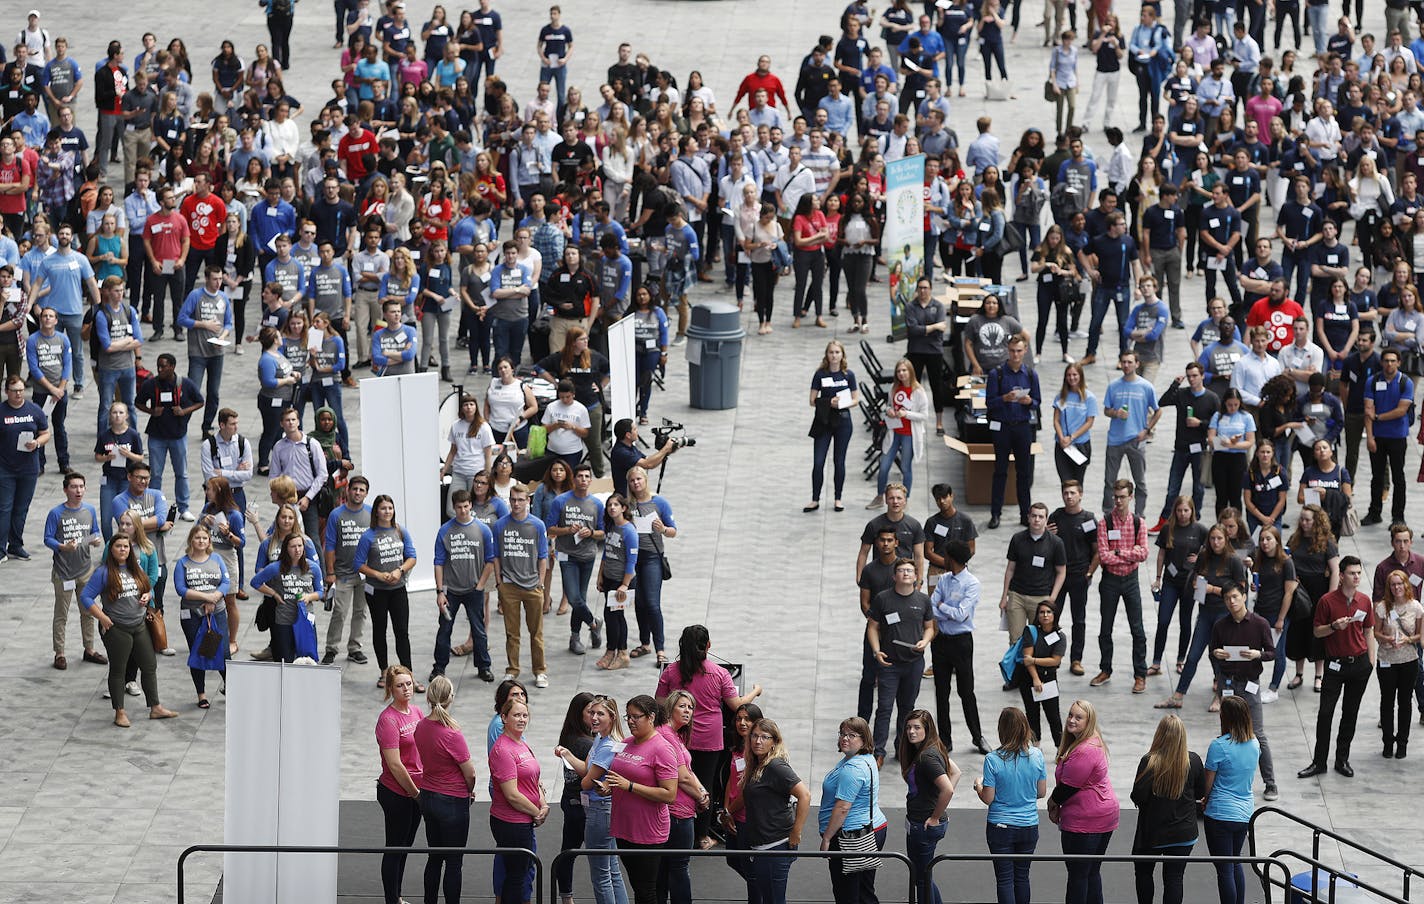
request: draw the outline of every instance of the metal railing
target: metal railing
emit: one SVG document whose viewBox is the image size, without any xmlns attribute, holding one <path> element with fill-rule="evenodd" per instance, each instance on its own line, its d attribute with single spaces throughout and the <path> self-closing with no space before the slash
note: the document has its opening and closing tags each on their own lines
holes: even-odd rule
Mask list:
<svg viewBox="0 0 1424 904">
<path fill-rule="evenodd" d="M 1260 880 L 1267 904 L 1272 902 L 1271 888 L 1281 888 L 1283 901 L 1288 901 L 1290 892 L 1290 874 L 1288 866 L 1278 858 L 1249 855 L 1225 856 L 1196 856 L 1186 857 L 1164 854 L 1141 854 L 1117 855 L 1033 853 L 1026 854 L 986 853 L 972 854 L 946 854 L 936 856 L 930 863 L 925 875 L 925 883 L 933 882 L 935 869 L 940 863 L 989 862 L 1000 861 L 1059 862 L 1064 863 L 1088 861 L 1100 864 L 1119 863 L 1170 863 L 1174 865 L 1201 865 L 1234 864 L 1249 865 Z M 1273 881 L 1269 875 L 1272 868 L 1280 868 L 1283 881 Z"/>
<path fill-rule="evenodd" d="M 799 860 L 833 860 L 865 857 L 869 855 L 849 851 L 783 850 L 754 851 L 725 849 L 679 850 L 675 854 L 678 858 L 731 860 L 735 858 L 763 857 Z M 580 848 L 561 851 L 554 859 L 550 868 L 550 901 L 558 900 L 557 876 L 562 865 L 582 857 L 596 856 L 637 857 L 674 857 L 674 852 L 661 848 L 595 849 Z M 916 904 L 918 882 L 912 861 L 902 852 L 884 850 L 872 855 L 884 862 L 895 862 L 903 865 L 907 875 L 907 904 Z"/>
<path fill-rule="evenodd" d="M 179 855 L 177 866 L 177 904 L 185 904 L 185 869 L 188 858 L 198 853 L 279 854 L 297 854 L 356 855 L 391 854 L 414 855 L 436 853 L 481 856 L 520 855 L 529 857 L 534 865 L 535 875 L 533 886 L 534 899 L 530 904 L 543 904 L 543 864 L 534 851 L 520 848 L 474 848 L 381 846 L 377 847 L 280 845 L 213 845 L 191 845 Z"/>
<path fill-rule="evenodd" d="M 1312 835 L 1311 852 L 1308 857 L 1286 847 L 1272 852 L 1271 857 L 1290 856 L 1309 864 L 1316 869 L 1330 873 L 1330 901 L 1334 901 L 1334 891 L 1337 878 L 1343 878 L 1362 889 L 1396 902 L 1409 902 L 1412 876 L 1418 871 L 1409 865 L 1377 852 L 1330 829 L 1274 806 L 1263 806 L 1256 809 L 1248 823 L 1248 839 L 1249 849 L 1253 855 L 1257 853 L 1257 822 L 1264 816 L 1279 816 L 1288 821 L 1310 829 Z M 1401 872 L 1402 891 L 1400 896 L 1379 890 L 1340 868 L 1329 866 L 1321 861 L 1321 838 L 1326 838 Z"/>
</svg>

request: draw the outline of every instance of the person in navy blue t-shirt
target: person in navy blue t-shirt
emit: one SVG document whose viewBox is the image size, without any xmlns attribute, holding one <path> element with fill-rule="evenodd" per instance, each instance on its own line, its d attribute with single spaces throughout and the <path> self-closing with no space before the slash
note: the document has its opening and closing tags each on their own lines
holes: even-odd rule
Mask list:
<svg viewBox="0 0 1424 904">
<path fill-rule="evenodd" d="M 1109 304 L 1116 312 L 1120 351 L 1127 350 L 1127 340 L 1121 329 L 1127 322 L 1131 287 L 1139 274 L 1140 264 L 1138 247 L 1132 237 L 1126 234 L 1126 219 L 1121 213 L 1112 213 L 1108 219 L 1108 229 L 1105 234 L 1094 237 L 1079 254 L 1080 262 L 1093 281 L 1094 288 L 1087 354 L 1078 363 L 1087 364 L 1095 361 L 1098 342 Z"/>
</svg>

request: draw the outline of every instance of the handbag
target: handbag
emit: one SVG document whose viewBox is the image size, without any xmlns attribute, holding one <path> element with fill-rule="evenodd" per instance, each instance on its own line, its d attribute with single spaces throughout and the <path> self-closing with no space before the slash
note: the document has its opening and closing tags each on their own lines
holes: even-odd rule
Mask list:
<svg viewBox="0 0 1424 904">
<path fill-rule="evenodd" d="M 145 620 L 155 653 L 169 648 L 166 627 L 162 611 L 152 608 L 147 608 L 145 614 Z"/>
<path fill-rule="evenodd" d="M 317 639 L 317 634 L 314 615 L 308 611 L 306 605 L 299 605 L 299 613 L 293 628 L 295 642 L 296 658 L 308 658 L 315 661 L 321 659 Z"/>
<path fill-rule="evenodd" d="M 1049 103 L 1056 103 L 1058 96 L 1055 84 L 1051 78 L 1045 80 L 1043 90 L 1044 100 Z"/>
<path fill-rule="evenodd" d="M 846 857 L 841 860 L 841 873 L 852 873 L 877 870 L 881 864 L 880 858 L 874 855 L 878 853 L 877 840 L 873 828 L 867 825 L 859 829 L 849 831 L 843 828 L 837 834 L 838 850 L 845 852 L 851 852 L 862 856 Z"/>
<path fill-rule="evenodd" d="M 1006 683 L 1014 683 L 1015 676 L 1022 664 L 1022 657 L 1024 653 L 1025 639 L 1029 637 L 1031 632 L 1036 630 L 1029 625 L 1009 647 L 1001 659 L 1000 664 L 1001 673 Z M 1035 635 L 1031 641 L 1035 644 L 1037 639 Z"/>
<path fill-rule="evenodd" d="M 673 575 L 669 560 L 663 552 L 659 554 L 661 566 L 662 577 L 664 581 L 670 580 Z"/>
<path fill-rule="evenodd" d="M 192 669 L 207 671 L 222 671 L 226 666 L 223 634 L 218 630 L 214 616 L 208 615 L 201 620 L 188 660 L 188 666 Z"/>
<path fill-rule="evenodd" d="M 1012 224 L 1006 224 L 997 250 L 1004 256 L 1018 251 L 1024 247 L 1024 238 L 1019 226 Z"/>
<path fill-rule="evenodd" d="M 1294 622 L 1309 620 L 1313 617 L 1313 605 L 1308 591 L 1303 583 L 1298 583 L 1291 602 L 1288 614 L 1289 619 Z"/>
<path fill-rule="evenodd" d="M 1341 523 L 1341 528 L 1340 535 L 1343 537 L 1352 537 L 1357 533 L 1361 526 L 1359 514 L 1351 501 L 1346 508 Z"/>
<path fill-rule="evenodd" d="M 1214 482 L 1212 464 L 1213 466 L 1213 449 L 1209 446 L 1203 449 L 1201 463 L 1202 486 L 1205 488 L 1214 488 Z"/>
</svg>

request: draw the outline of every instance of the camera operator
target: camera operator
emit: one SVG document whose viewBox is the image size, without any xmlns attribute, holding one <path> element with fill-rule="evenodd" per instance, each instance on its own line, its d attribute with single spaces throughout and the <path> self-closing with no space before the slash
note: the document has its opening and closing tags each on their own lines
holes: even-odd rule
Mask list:
<svg viewBox="0 0 1424 904">
<path fill-rule="evenodd" d="M 627 496 L 627 471 L 634 467 L 641 467 L 649 471 L 660 466 L 678 447 L 678 443 L 670 441 L 645 457 L 637 445 L 639 438 L 636 422 L 630 418 L 619 419 L 614 427 L 615 441 L 610 454 L 612 477 L 616 493 Z"/>
</svg>

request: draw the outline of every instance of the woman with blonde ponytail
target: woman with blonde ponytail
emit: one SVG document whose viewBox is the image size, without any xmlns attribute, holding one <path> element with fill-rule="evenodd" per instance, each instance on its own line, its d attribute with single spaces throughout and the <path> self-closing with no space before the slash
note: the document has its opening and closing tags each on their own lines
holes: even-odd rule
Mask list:
<svg viewBox="0 0 1424 904">
<path fill-rule="evenodd" d="M 385 816 L 385 845 L 389 847 L 407 847 L 413 844 L 421 820 L 419 778 L 422 774 L 422 760 L 415 741 L 415 732 L 425 715 L 413 701 L 414 677 L 408 668 L 394 664 L 384 674 L 385 699 L 391 701 L 378 718 L 375 731 L 382 763 L 376 796 Z M 385 904 L 399 904 L 406 854 L 385 854 L 382 859 L 381 872 Z"/>
<path fill-rule="evenodd" d="M 475 767 L 459 725 L 449 712 L 454 697 L 453 686 L 446 676 L 437 675 L 429 684 L 425 694 L 431 711 L 416 727 L 414 735 L 423 770 L 418 780 L 420 811 L 425 820 L 427 845 L 431 847 L 464 848 L 468 842 L 470 798 L 476 780 Z M 430 853 L 424 873 L 425 901 L 436 901 L 441 890 L 443 866 L 443 889 L 446 902 L 459 901 L 461 896 L 463 855 Z"/>
</svg>

